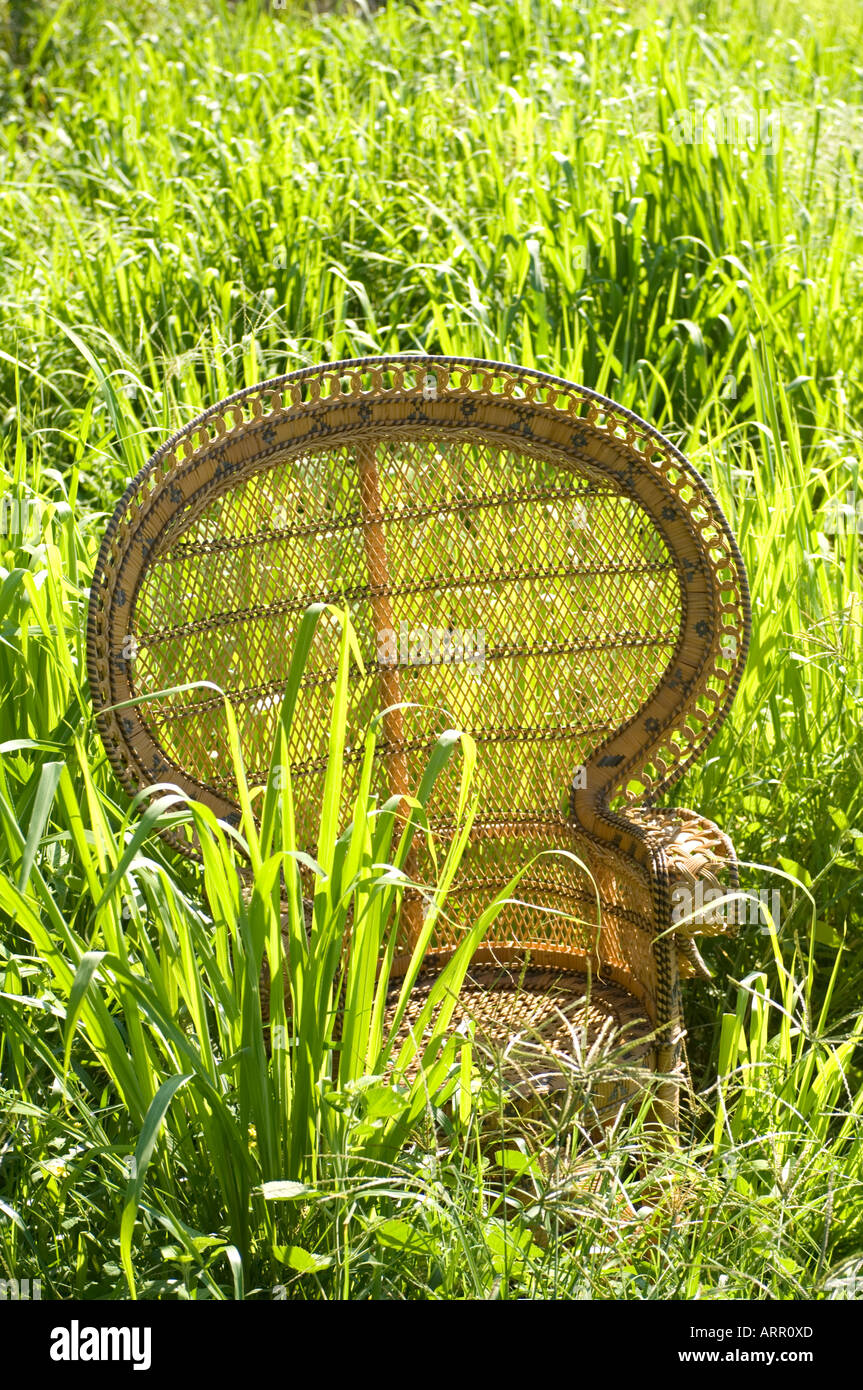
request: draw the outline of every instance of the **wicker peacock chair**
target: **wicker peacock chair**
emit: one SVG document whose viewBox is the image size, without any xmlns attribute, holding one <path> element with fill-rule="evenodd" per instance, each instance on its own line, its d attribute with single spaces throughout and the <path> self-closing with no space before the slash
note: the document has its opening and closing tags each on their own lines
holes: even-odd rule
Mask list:
<svg viewBox="0 0 863 1390">
<path fill-rule="evenodd" d="M 367 676 L 354 676 L 352 748 L 381 708 L 380 772 L 393 794 L 411 791 L 442 728 L 463 727 L 478 740 L 480 811 L 426 971 L 414 989 L 418 1003 L 467 924 L 526 860 L 547 849 L 570 852 L 537 858 L 476 958 L 460 1004 L 493 1039 L 544 1026 L 549 1049 L 566 1056 L 577 1023 L 589 1039 L 626 1027 L 661 1074 L 659 1111 L 675 1124 L 683 1037 L 679 979 L 704 970 L 692 934 L 722 929 L 707 917 L 677 928 L 671 909 L 675 884 L 738 884 L 733 847 L 716 825 L 688 809 L 656 809 L 655 802 L 705 750 L 727 714 L 742 673 L 749 636 L 748 592 L 743 562 L 723 513 L 703 479 L 670 443 L 638 417 L 589 390 L 543 373 L 474 359 L 394 355 L 305 369 L 235 394 L 191 422 L 160 448 L 122 497 L 102 542 L 92 586 L 88 634 L 89 676 L 101 737 L 127 791 L 169 781 L 235 823 L 237 807 L 220 701 L 199 690 L 114 709 L 139 695 L 198 680 L 214 681 L 233 698 L 250 776 L 265 776 L 295 626 L 310 602 L 349 603 L 366 658 Z M 324 776 L 335 637 L 322 635 L 301 696 L 303 740 L 291 762 L 299 835 L 313 848 Z M 402 912 L 395 974 L 405 971 L 422 901 L 408 894 Z M 431 827 L 446 841 L 456 768 L 435 793 L 440 810 Z M 411 866 L 421 883 L 426 867 L 421 850 Z"/>
</svg>

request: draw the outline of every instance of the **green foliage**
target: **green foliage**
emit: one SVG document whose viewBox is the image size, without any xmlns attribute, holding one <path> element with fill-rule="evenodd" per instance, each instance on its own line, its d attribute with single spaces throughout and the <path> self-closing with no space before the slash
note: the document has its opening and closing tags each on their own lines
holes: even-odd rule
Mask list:
<svg viewBox="0 0 863 1390">
<path fill-rule="evenodd" d="M 45 1297 L 665 1297 L 820 1297 L 861 1268 L 860 1065 L 863 708 L 860 584 L 861 300 L 859 13 L 821 1 L 754 7 L 651 0 L 625 7 L 546 0 L 318 9 L 196 1 L 180 6 L 84 0 L 0 10 L 0 215 L 5 263 L 0 287 L 0 918 L 0 1263 L 4 1277 L 41 1277 Z M 289 783 L 247 787 L 236 832 L 162 790 L 127 807 L 95 738 L 84 673 L 85 593 L 106 516 L 130 475 L 177 425 L 237 387 L 326 358 L 417 348 L 518 361 L 585 382 L 663 427 L 711 481 L 738 535 L 753 589 L 753 644 L 731 721 L 674 798 L 718 819 L 751 863 L 746 884 L 781 889 L 780 922 L 707 945 L 718 982 L 688 987 L 690 1062 L 699 1097 L 686 1112 L 682 1148 L 645 1159 L 642 1112 L 609 1135 L 570 1143 L 558 1117 L 503 1117 L 500 1088 L 471 1076 L 467 1043 L 443 1045 L 446 1017 L 471 941 L 441 988 L 442 1011 L 426 1038 L 429 1092 L 405 1080 L 410 1053 L 388 1054 L 375 960 L 388 949 L 410 835 L 424 834 L 423 801 L 448 758 L 461 758 L 460 827 L 470 825 L 471 740 L 441 739 L 407 826 L 376 800 L 367 748 L 348 825 L 338 823 L 346 669 L 356 657 L 345 622 L 316 866 L 298 862 Z M 679 142 L 679 114 L 703 110 L 778 116 L 776 138 Z M 200 872 L 171 854 L 157 832 L 191 826 L 205 850 Z M 293 1013 L 274 988 L 269 1025 L 261 1018 L 260 971 L 287 978 Z M 433 914 L 444 909 L 459 837 L 428 890 Z M 299 867 L 316 881 L 310 931 L 299 898 Z M 354 948 L 343 971 L 339 945 L 350 922 Z M 282 893 L 288 906 L 288 961 L 280 932 Z"/>
</svg>

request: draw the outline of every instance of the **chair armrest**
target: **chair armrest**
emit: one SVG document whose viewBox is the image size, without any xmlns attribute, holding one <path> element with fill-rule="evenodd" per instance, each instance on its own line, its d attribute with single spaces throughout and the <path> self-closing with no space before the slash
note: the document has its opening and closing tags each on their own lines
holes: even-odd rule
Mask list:
<svg viewBox="0 0 863 1390">
<path fill-rule="evenodd" d="M 694 936 L 735 935 L 736 929 L 733 913 L 730 921 L 725 905 L 716 908 L 715 901 L 739 887 L 738 861 L 730 838 L 710 820 L 687 808 L 636 809 L 627 812 L 627 819 L 642 827 L 647 833 L 651 848 L 662 851 L 666 862 L 671 900 L 671 922 L 678 925 L 673 933 L 681 977 L 699 976 L 710 980 L 711 975 L 695 944 Z"/>
</svg>

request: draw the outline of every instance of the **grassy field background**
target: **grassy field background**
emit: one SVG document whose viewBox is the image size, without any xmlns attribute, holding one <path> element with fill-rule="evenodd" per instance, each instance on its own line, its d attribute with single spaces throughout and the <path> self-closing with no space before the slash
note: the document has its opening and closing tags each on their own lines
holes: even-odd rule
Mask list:
<svg viewBox="0 0 863 1390">
<path fill-rule="evenodd" d="M 863 1284 L 863 1144 L 858 1037 L 863 996 L 863 610 L 860 591 L 861 463 L 863 12 L 831 5 L 688 3 L 393 3 L 373 15 L 205 3 L 80 2 L 1 8 L 0 403 L 0 911 L 0 1275 L 41 1279 L 44 1297 L 427 1297 L 838 1297 Z M 643 1169 L 638 1124 L 549 1176 L 522 1139 L 502 1139 L 497 1163 L 479 1146 L 474 1115 L 455 1116 L 442 1147 L 430 1125 L 372 1171 L 361 1152 L 370 1132 L 389 1123 L 385 1091 L 348 1091 L 319 1172 L 287 1171 L 281 1141 L 264 1131 L 284 1101 L 253 1038 L 248 989 L 223 998 L 197 879 L 154 838 L 154 819 L 129 811 L 104 760 L 89 710 L 82 648 L 87 589 L 102 528 L 126 482 L 180 423 L 242 385 L 325 359 L 417 348 L 535 365 L 609 394 L 663 429 L 712 483 L 740 540 L 753 592 L 753 649 L 730 722 L 673 799 L 706 812 L 732 833 L 752 888 L 781 890 L 778 932 L 751 927 L 706 948 L 717 979 L 686 989 L 693 1084 L 680 1150 Z M 215 1045 L 189 982 L 197 979 L 225 1026 Z M 183 1000 L 195 1046 L 170 1032 L 178 996 Z M 260 1185 L 290 1177 L 301 1186 L 269 1198 Z M 704 140 L 679 139 L 704 111 Z"/>
</svg>

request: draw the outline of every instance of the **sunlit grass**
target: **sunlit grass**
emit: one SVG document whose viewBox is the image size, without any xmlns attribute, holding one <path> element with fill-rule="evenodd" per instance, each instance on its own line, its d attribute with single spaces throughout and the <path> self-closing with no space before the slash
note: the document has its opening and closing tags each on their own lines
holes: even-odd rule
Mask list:
<svg viewBox="0 0 863 1390">
<path fill-rule="evenodd" d="M 203 4 L 14 6 L 13 59 L 0 49 L 0 326 L 0 491 L 9 503 L 0 533 L 0 1201 L 0 1273 L 42 1278 L 45 1296 L 154 1297 L 512 1297 L 811 1297 L 861 1267 L 860 1049 L 863 736 L 860 479 L 861 401 L 860 12 L 833 5 L 636 4 L 394 4 L 370 17 Z M 418 1089 L 402 1098 L 363 1075 L 386 1063 L 372 970 L 400 880 L 359 871 L 385 858 L 386 816 L 366 821 L 372 786 L 360 785 L 356 832 L 324 815 L 323 854 L 343 872 L 365 932 L 350 990 L 352 1017 L 330 1105 L 318 1084 L 329 1059 L 315 998 L 346 921 L 330 873 L 316 901 L 317 955 L 303 961 L 300 910 L 292 898 L 293 967 L 309 1050 L 300 1062 L 267 1050 L 257 984 L 264 957 L 281 969 L 275 860 L 292 850 L 289 804 L 267 792 L 263 822 L 246 815 L 242 835 L 259 862 L 256 894 L 244 897 L 231 837 L 183 804 L 161 802 L 157 816 L 196 820 L 209 857 L 198 873 L 157 838 L 156 811 L 126 805 L 95 736 L 84 672 L 86 593 L 106 513 L 155 446 L 180 424 L 236 388 L 318 360 L 417 348 L 532 364 L 606 392 L 665 430 L 712 483 L 741 543 L 753 593 L 753 646 L 729 725 L 673 797 L 725 825 L 749 863 L 744 882 L 782 890 L 778 935 L 752 927 L 706 946 L 718 980 L 687 989 L 691 1074 L 701 1097 L 685 1108 L 681 1150 L 644 1157 L 643 1116 L 574 1149 L 550 1118 L 502 1122 L 494 1085 L 435 1112 Z M 675 113 L 702 109 L 779 115 L 775 141 L 674 143 Z M 469 817 L 470 746 L 450 747 L 448 771 Z M 289 1028 L 277 991 L 271 1027 Z"/>
</svg>

